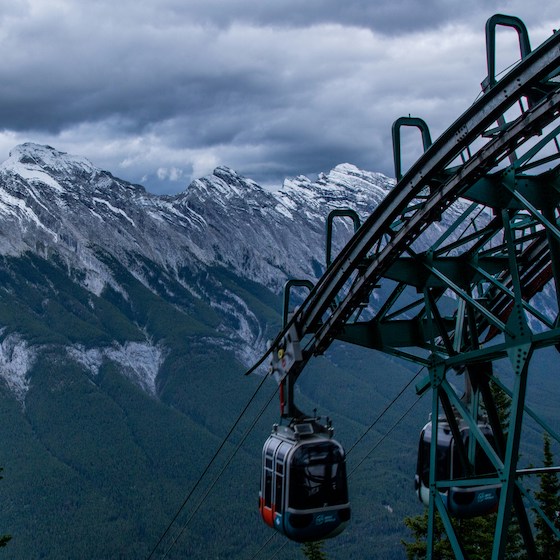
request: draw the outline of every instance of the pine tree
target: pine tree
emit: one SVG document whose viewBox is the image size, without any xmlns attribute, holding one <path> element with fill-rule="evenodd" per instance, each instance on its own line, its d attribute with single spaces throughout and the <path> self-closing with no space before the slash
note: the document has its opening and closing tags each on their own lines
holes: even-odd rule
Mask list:
<svg viewBox="0 0 560 560">
<path fill-rule="evenodd" d="M 468 519 L 455 520 L 454 525 L 455 531 L 463 546 L 465 553 L 470 560 L 486 560 L 491 557 L 496 519 L 496 515 L 492 514 Z M 427 509 L 422 515 L 404 518 L 404 523 L 411 530 L 414 541 L 410 542 L 401 541 L 405 549 L 408 560 L 420 560 L 427 557 L 426 543 L 427 537 L 428 515 Z M 434 535 L 434 549 L 433 556 L 439 560 L 453 560 L 455 556 L 450 543 L 445 533 L 442 521 L 436 511 Z M 505 558 L 517 558 L 508 554 Z"/>
<path fill-rule="evenodd" d="M 487 560 L 492 554 L 495 527 L 497 518 L 496 513 L 467 519 L 454 519 L 454 528 L 457 535 L 469 560 Z M 427 510 L 422 515 L 404 518 L 404 523 L 412 531 L 413 542 L 400 541 L 405 548 L 408 560 L 422 560 L 427 556 L 426 548 L 428 515 Z M 443 524 L 436 511 L 436 521 L 434 533 L 434 550 L 433 557 L 439 560 L 453 560 L 455 556 L 450 543 L 444 531 Z M 508 542 L 504 560 L 525 560 L 527 555 L 523 548 L 515 516 L 513 516 L 508 533 Z"/>
<path fill-rule="evenodd" d="M 0 547 L 5 547 L 11 539 L 12 538 L 11 535 L 3 535 L 1 536 L 0 537 Z M 3 468 L 0 468 L 0 472 L 3 471 Z M 0 479 L 2 479 L 3 478 L 0 474 Z"/>
<path fill-rule="evenodd" d="M 540 490 L 535 493 L 535 498 L 538 500 L 540 507 L 544 513 L 554 524 L 560 531 L 560 481 L 556 473 L 552 472 L 539 474 L 540 482 Z M 537 531 L 536 540 L 536 545 L 540 558 L 548 560 L 556 559 L 560 559 L 560 541 L 553 533 L 545 521 L 538 515 L 535 521 L 535 527 Z M 550 437 L 545 432 L 543 452 L 545 467 L 552 467 L 554 464 Z"/>
<path fill-rule="evenodd" d="M 327 556 L 323 550 L 323 541 L 316 541 L 312 542 L 307 542 L 302 545 L 302 550 L 305 556 L 309 560 L 327 560 Z"/>
<path fill-rule="evenodd" d="M 428 510 L 426 509 L 423 514 L 416 516 L 404 518 L 404 523 L 410 530 L 414 539 L 412 542 L 401 541 L 405 549 L 408 560 L 414 560 L 426 558 L 427 551 Z M 434 557 L 443 560 L 453 560 L 455 557 L 451 546 L 445 534 L 444 528 L 440 516 L 436 513 L 434 532 Z"/>
</svg>

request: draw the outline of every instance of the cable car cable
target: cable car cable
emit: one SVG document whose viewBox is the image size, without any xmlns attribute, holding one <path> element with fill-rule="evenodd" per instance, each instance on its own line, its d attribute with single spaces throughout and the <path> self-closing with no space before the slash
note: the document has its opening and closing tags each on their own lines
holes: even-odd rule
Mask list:
<svg viewBox="0 0 560 560">
<path fill-rule="evenodd" d="M 196 490 L 224 447 L 226 443 L 256 397 L 260 391 L 268 377 L 269 376 L 263 376 L 262 380 L 252 395 L 239 415 L 209 462 L 193 487 L 162 534 L 154 547 L 151 551 L 146 560 L 150 560 L 154 555 L 156 551 L 186 505 L 189 501 Z"/>
<path fill-rule="evenodd" d="M 279 533 L 275 532 L 273 532 L 270 536 L 254 555 L 252 556 L 250 560 L 254 560 L 259 557 L 260 554 L 268 545 Z M 284 541 L 283 546 L 287 543 L 285 542 Z M 282 548 L 281 546 L 280 551 Z"/>
<path fill-rule="evenodd" d="M 219 472 L 204 494 L 179 532 L 174 539 L 162 558 L 164 560 L 175 545 L 186 529 L 200 508 L 227 468 L 231 463 L 233 459 L 245 441 L 272 401 L 278 391 L 278 388 L 276 388 L 249 427 L 226 462 L 224 464 Z"/>
<path fill-rule="evenodd" d="M 376 443 L 373 447 L 359 462 L 352 470 L 348 475 L 349 478 L 377 448 L 390 434 L 398 425 L 410 412 L 422 398 L 423 394 L 415 400 L 405 412 L 391 427 Z"/>
<path fill-rule="evenodd" d="M 282 546 L 279 547 L 270 558 L 269 560 L 273 560 L 288 544 L 291 541 L 285 540 L 282 545 Z"/>
<path fill-rule="evenodd" d="M 362 435 L 358 439 L 349 449 L 346 453 L 348 455 L 362 440 L 373 428 L 377 423 L 388 411 L 396 402 L 409 387 L 423 370 L 426 367 L 424 366 L 418 370 L 418 371 L 392 400 L 370 425 Z"/>
</svg>

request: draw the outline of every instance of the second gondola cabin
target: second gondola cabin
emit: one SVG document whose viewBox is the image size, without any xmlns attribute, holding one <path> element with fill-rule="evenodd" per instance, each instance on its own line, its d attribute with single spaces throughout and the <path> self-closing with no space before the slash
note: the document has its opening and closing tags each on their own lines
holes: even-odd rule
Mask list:
<svg viewBox="0 0 560 560">
<path fill-rule="evenodd" d="M 272 433 L 263 446 L 263 466 L 259 499 L 260 512 L 266 524 L 293 540 L 299 542 L 308 542 L 334 537 L 343 531 L 350 518 L 350 506 L 348 496 L 344 450 L 339 443 L 324 433 L 324 428 L 311 421 L 295 423 L 288 426 L 275 426 Z"/>
<path fill-rule="evenodd" d="M 499 485 L 458 486 L 452 486 L 444 490 L 440 490 L 440 494 L 450 514 L 458 518 L 466 518 L 489 514 L 497 510 L 499 499 Z M 466 478 L 467 474 L 460 460 L 456 444 L 450 426 L 444 417 L 438 419 L 436 450 L 436 481 L 459 480 Z M 417 469 L 415 479 L 415 486 L 418 497 L 425 505 L 429 506 L 430 464 L 430 447 L 433 436 L 433 425 L 430 420 L 421 431 L 418 453 Z M 479 477 L 496 475 L 496 469 L 477 443 L 472 458 L 472 475 Z M 477 427 L 494 448 L 494 439 L 492 430 L 486 422 L 480 422 Z M 465 448 L 469 448 L 470 430 L 466 424 L 460 422 L 459 429 Z"/>
</svg>

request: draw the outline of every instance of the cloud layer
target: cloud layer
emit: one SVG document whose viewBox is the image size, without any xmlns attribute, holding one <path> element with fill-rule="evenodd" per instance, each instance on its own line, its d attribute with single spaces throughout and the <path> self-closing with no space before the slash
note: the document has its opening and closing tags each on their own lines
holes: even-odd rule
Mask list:
<svg viewBox="0 0 560 560">
<path fill-rule="evenodd" d="M 285 0 L 281 2 L 245 0 L 133 0 L 82 2 L 75 0 L 28 0 L 15 3 L 0 0 L 0 159 L 5 159 L 13 145 L 25 141 L 43 142 L 69 152 L 87 156 L 94 164 L 158 193 L 183 191 L 191 179 L 205 174 L 221 163 L 264 184 L 280 183 L 284 177 L 299 174 L 313 175 L 345 162 L 392 175 L 391 123 L 407 113 L 422 117 L 430 124 L 434 138 L 474 101 L 486 72 L 484 24 L 496 12 L 518 15 L 527 23 L 534 46 L 549 36 L 560 20 L 552 2 L 541 0 L 535 2 L 472 0 L 468 3 L 457 0 L 394 0 L 382 3 L 365 0 Z M 499 67 L 507 66 L 518 57 L 517 35 L 511 30 L 499 34 Z M 417 156 L 417 139 L 411 138 L 410 159 Z"/>
</svg>

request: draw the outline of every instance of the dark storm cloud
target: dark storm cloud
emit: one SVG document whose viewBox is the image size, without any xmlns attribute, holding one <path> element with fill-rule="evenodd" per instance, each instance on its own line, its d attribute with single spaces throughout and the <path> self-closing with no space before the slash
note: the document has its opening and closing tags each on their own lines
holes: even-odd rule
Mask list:
<svg viewBox="0 0 560 560">
<path fill-rule="evenodd" d="M 257 25 L 264 25 L 298 27 L 329 23 L 370 28 L 380 33 L 392 35 L 401 33 L 435 28 L 450 21 L 468 21 L 473 15 L 482 12 L 492 13 L 499 9 L 508 8 L 508 2 L 496 0 L 470 0 L 466 2 L 451 0 L 394 0 L 388 1 L 366 0 L 289 0 L 277 1 L 233 0 L 194 0 L 183 2 L 179 1 L 164 2 L 169 11 L 168 17 L 194 17 L 199 22 L 222 26 L 228 26 L 235 22 L 246 22 Z"/>
<path fill-rule="evenodd" d="M 192 178 L 211 171 L 215 165 L 228 165 L 262 183 L 278 183 L 286 176 L 327 171 L 339 163 L 349 162 L 365 168 L 392 174 L 390 127 L 393 120 L 409 112 L 428 120 L 436 137 L 474 100 L 485 74 L 484 21 L 496 11 L 519 14 L 542 39 L 552 31 L 554 20 L 549 1 L 528 9 L 520 0 L 513 2 L 443 0 L 374 2 L 370 0 L 258 0 L 134 0 L 82 2 L 75 0 L 31 0 L 14 3 L 0 1 L 0 129 L 0 160 L 17 143 L 30 140 L 50 144 L 60 149 L 85 156 L 123 178 L 146 184 L 152 191 L 181 191 Z"/>
</svg>

